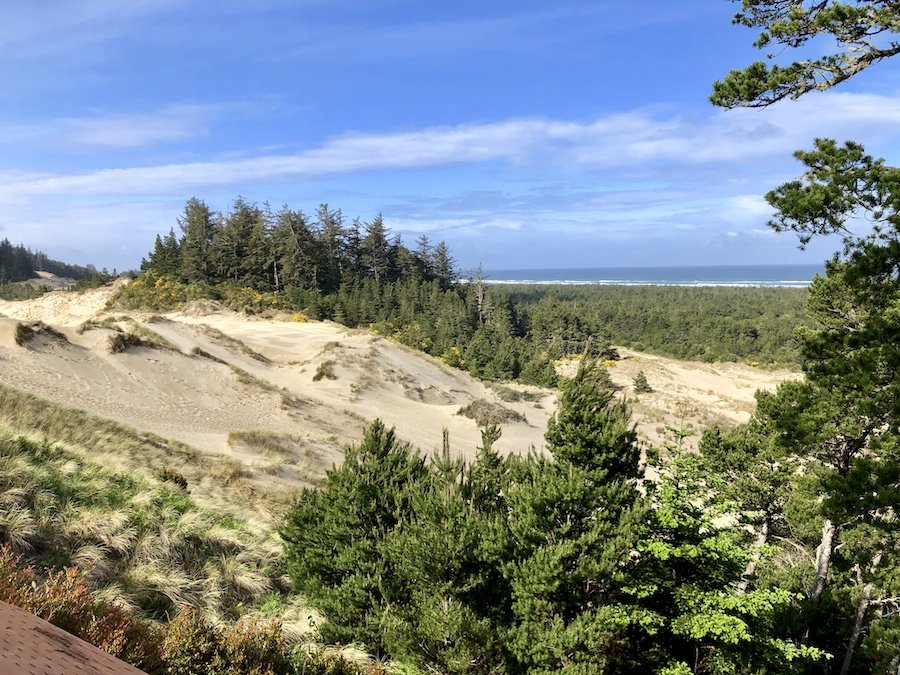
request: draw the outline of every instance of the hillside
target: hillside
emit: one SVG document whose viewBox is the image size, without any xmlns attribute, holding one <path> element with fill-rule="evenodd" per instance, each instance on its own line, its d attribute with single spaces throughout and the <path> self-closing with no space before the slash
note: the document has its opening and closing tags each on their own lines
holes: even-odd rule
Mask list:
<svg viewBox="0 0 900 675">
<path fill-rule="evenodd" d="M 496 390 L 434 359 L 367 332 L 347 329 L 331 322 L 300 322 L 249 317 L 201 300 L 170 314 L 124 313 L 105 309 L 119 286 L 110 286 L 79 294 L 56 292 L 28 301 L 0 303 L 0 362 L 0 375 L 5 385 L 215 454 L 232 457 L 257 474 L 289 484 L 314 482 L 333 462 L 340 460 L 344 446 L 359 439 L 366 423 L 378 417 L 397 428 L 399 436 L 428 453 L 442 444 L 442 428 L 449 430 L 452 451 L 471 458 L 481 437 L 476 422 L 457 414 L 459 409 L 480 398 L 519 413 L 525 420 L 505 422 L 498 448 L 507 453 L 542 447 L 544 428 L 557 403 L 554 393 L 531 388 L 530 400 L 502 401 Z M 771 388 L 790 374 L 735 364 L 714 365 L 683 362 L 623 350 L 624 359 L 610 369 L 614 381 L 629 395 L 634 373 L 643 368 L 655 390 L 635 402 L 635 418 L 644 436 L 658 442 L 661 427 L 668 424 L 736 423 L 747 420 L 756 388 Z M 24 345 L 15 344 L 17 323 L 52 325 L 60 334 L 40 333 Z M 110 351 L 110 338 L 127 333 L 143 334 L 146 346 L 131 346 L 120 354 Z M 285 451 L 279 457 L 256 435 L 247 431 L 261 431 Z"/>
<path fill-rule="evenodd" d="M 366 423 L 378 417 L 397 428 L 400 436 L 427 452 L 441 446 L 443 428 L 449 429 L 452 451 L 471 457 L 481 438 L 476 422 L 455 413 L 476 398 L 500 402 L 494 391 L 463 373 L 377 336 L 330 323 L 265 320 L 243 316 L 206 302 L 197 302 L 182 311 L 159 316 L 135 313 L 108 312 L 105 308 L 117 288 L 107 287 L 79 294 L 55 292 L 30 301 L 0 303 L 0 369 L 0 378 L 8 386 L 194 447 L 200 451 L 235 458 L 251 471 L 285 483 L 311 483 L 340 458 L 346 445 L 359 439 Z M 555 407 L 555 395 L 542 391 L 539 402 L 502 403 L 527 420 L 505 423 L 499 447 L 509 452 L 541 445 L 544 426 Z M 130 347 L 118 354 L 111 351 L 110 338 L 129 333 L 141 334 L 147 344 Z M 36 326 L 37 335 L 22 345 L 16 343 L 16 330 L 19 323 Z M 273 466 L 272 444 L 283 447 L 283 467 Z M 53 328 L 58 334 L 37 327 L 38 321 Z"/>
</svg>

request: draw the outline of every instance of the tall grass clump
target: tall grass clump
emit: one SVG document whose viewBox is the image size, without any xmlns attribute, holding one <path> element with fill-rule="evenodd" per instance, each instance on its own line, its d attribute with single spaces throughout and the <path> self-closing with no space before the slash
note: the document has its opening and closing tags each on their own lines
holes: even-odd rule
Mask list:
<svg viewBox="0 0 900 675">
<path fill-rule="evenodd" d="M 122 604 L 140 610 L 144 615 L 158 619 L 173 614 L 185 603 L 196 607 L 212 618 L 235 616 L 279 587 L 283 572 L 278 544 L 268 532 L 259 532 L 232 516 L 199 506 L 183 486 L 169 480 L 146 479 L 110 471 L 60 446 L 45 442 L 40 443 L 6 432 L 0 435 L 0 543 L 28 556 L 31 562 L 55 569 L 72 564 L 90 571 L 85 575 L 92 588 Z"/>
<path fill-rule="evenodd" d="M 177 610 L 171 621 L 150 622 L 133 610 L 111 602 L 90 591 L 85 574 L 74 566 L 57 571 L 41 570 L 25 563 L 23 557 L 12 552 L 8 546 L 0 546 L 0 601 L 18 606 L 152 675 L 244 675 L 379 675 L 388 671 L 379 664 L 366 660 L 361 663 L 321 649 L 297 647 L 289 643 L 277 619 L 250 618 L 222 624 L 212 623 L 194 607 L 186 606 Z"/>
</svg>

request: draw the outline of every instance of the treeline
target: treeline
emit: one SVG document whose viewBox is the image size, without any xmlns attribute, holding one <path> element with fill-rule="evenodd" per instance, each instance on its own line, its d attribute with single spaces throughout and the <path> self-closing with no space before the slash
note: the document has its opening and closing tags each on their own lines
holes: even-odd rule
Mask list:
<svg viewBox="0 0 900 675">
<path fill-rule="evenodd" d="M 367 327 L 485 379 L 516 379 L 528 383 L 551 386 L 557 382 L 553 361 L 590 350 L 593 356 L 614 356 L 610 343 L 677 357 L 708 360 L 752 360 L 767 363 L 792 363 L 798 360 L 791 333 L 802 321 L 805 292 L 797 289 L 698 289 L 602 287 L 575 288 L 498 286 L 489 283 L 479 269 L 468 273 L 462 284 L 451 253 L 443 242 L 434 245 L 423 235 L 411 250 L 385 228 L 381 218 L 347 224 L 340 212 L 321 205 L 313 219 L 286 207 L 276 213 L 238 198 L 228 214 L 213 213 L 200 199 L 190 199 L 180 220 L 180 231 L 157 237 L 153 251 L 143 261 L 144 276 L 122 292 L 120 302 L 127 307 L 148 306 L 161 311 L 202 296 L 221 300 L 234 309 L 300 311 L 315 319 L 330 319 L 352 327 Z"/>
<path fill-rule="evenodd" d="M 58 276 L 71 278 L 77 280 L 85 279 L 97 274 L 97 270 L 92 265 L 84 266 L 67 264 L 50 258 L 41 251 L 34 252 L 22 245 L 14 246 L 5 237 L 0 243 L 0 284 L 29 280 L 37 276 L 36 271 L 46 271 Z"/>
<path fill-rule="evenodd" d="M 152 270 L 188 283 L 208 284 L 231 283 L 263 291 L 297 290 L 329 294 L 337 292 L 343 283 L 370 278 L 377 284 L 391 283 L 403 279 L 436 280 L 444 290 L 456 282 L 453 261 L 445 242 L 433 246 L 426 235 L 419 237 L 415 251 L 404 246 L 399 235 L 391 236 L 379 215 L 370 222 L 362 222 L 358 219 L 347 225 L 340 210 L 332 210 L 323 203 L 312 221 L 301 211 L 291 210 L 286 206 L 276 213 L 249 203 L 239 196 L 228 214 L 213 213 L 205 203 L 195 198 L 189 200 L 179 223 L 182 236 L 176 236 L 173 228 L 164 238 L 158 235 L 153 250 L 140 266 L 142 270 Z"/>
<path fill-rule="evenodd" d="M 458 273 L 446 243 L 433 244 L 423 234 L 413 250 L 405 247 L 399 235 L 391 235 L 379 215 L 370 222 L 345 223 L 341 212 L 322 204 L 313 219 L 286 207 L 275 213 L 237 198 L 228 214 L 215 214 L 199 199 L 190 199 L 179 222 L 181 236 L 172 231 L 157 238 L 153 250 L 143 262 L 144 278 L 124 291 L 119 301 L 128 306 L 151 305 L 159 309 L 196 297 L 218 298 L 239 309 L 267 309 L 300 310 L 317 319 L 331 319 L 349 326 L 366 326 L 486 379 L 514 379 L 551 386 L 557 382 L 552 360 L 558 356 L 529 341 L 504 294 L 489 291 L 483 279 L 474 284 L 458 284 Z"/>
</svg>

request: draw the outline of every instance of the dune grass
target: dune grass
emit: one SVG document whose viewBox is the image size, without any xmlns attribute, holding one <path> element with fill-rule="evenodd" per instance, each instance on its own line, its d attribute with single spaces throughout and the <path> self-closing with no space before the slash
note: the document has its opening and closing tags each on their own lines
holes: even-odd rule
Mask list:
<svg viewBox="0 0 900 675">
<path fill-rule="evenodd" d="M 160 619 L 175 613 L 184 603 L 198 608 L 211 619 L 235 618 L 244 607 L 261 604 L 269 593 L 284 590 L 280 543 L 272 532 L 261 532 L 229 514 L 201 507 L 186 490 L 171 482 L 112 471 L 61 445 L 45 441 L 39 443 L 7 430 L 0 431 L 0 543 L 6 543 L 36 565 L 55 569 L 71 564 L 88 571 L 90 585 L 107 598 L 142 611 L 148 617 Z"/>
<path fill-rule="evenodd" d="M 234 448 L 242 447 L 266 457 L 268 461 L 258 461 L 253 465 L 256 470 L 269 475 L 281 475 L 285 469 L 298 479 L 311 485 L 317 486 L 323 483 L 325 475 L 321 460 L 317 458 L 314 450 L 307 441 L 297 435 L 258 430 L 237 430 L 229 433 L 228 444 Z"/>
<path fill-rule="evenodd" d="M 112 464 L 143 477 L 152 478 L 166 469 L 175 469 L 186 478 L 193 496 L 204 504 L 254 521 L 268 527 L 277 522 L 292 503 L 293 495 L 289 489 L 263 485 L 253 479 L 252 473 L 233 458 L 204 453 L 183 443 L 146 432 L 20 391 L 0 384 L 0 422 L 20 433 L 30 434 L 38 439 L 49 438 L 69 446 L 84 456 L 105 464 Z"/>
<path fill-rule="evenodd" d="M 63 333 L 41 321 L 30 323 L 17 323 L 14 338 L 17 345 L 22 346 L 26 346 L 34 339 L 40 335 L 45 335 L 55 340 L 68 343 L 68 340 Z"/>
</svg>

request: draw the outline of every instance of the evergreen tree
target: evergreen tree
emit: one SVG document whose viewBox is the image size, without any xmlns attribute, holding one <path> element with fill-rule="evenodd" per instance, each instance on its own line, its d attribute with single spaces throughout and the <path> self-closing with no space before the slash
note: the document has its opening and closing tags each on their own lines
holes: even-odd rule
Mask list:
<svg viewBox="0 0 900 675">
<path fill-rule="evenodd" d="M 455 269 L 455 262 L 450 253 L 449 248 L 443 240 L 435 247 L 433 258 L 433 276 L 439 283 L 443 290 L 448 290 L 456 284 L 457 278 L 457 273 Z"/>
<path fill-rule="evenodd" d="M 380 630 L 385 604 L 401 599 L 395 590 L 397 575 L 385 565 L 384 542 L 399 524 L 412 516 L 413 505 L 426 471 L 424 461 L 397 440 L 393 431 L 377 420 L 367 429 L 361 444 L 348 449 L 343 463 L 329 471 L 323 489 L 304 489 L 288 516 L 282 531 L 289 573 L 295 585 L 326 616 L 327 622 L 320 630 L 327 641 L 363 640 L 372 648 L 379 649 L 383 644 Z"/>
<path fill-rule="evenodd" d="M 648 381 L 646 375 L 642 369 L 635 376 L 633 380 L 633 389 L 635 394 L 653 393 L 653 390 Z"/>
<path fill-rule="evenodd" d="M 191 198 L 186 204 L 183 215 L 178 222 L 182 232 L 182 237 L 180 245 L 180 267 L 179 276 L 189 283 L 209 283 L 213 280 L 210 262 L 212 245 L 217 235 L 217 225 L 209 208 L 204 202 L 196 198 Z"/>
<path fill-rule="evenodd" d="M 343 225 L 343 216 L 340 210 L 330 210 L 327 204 L 321 204 L 317 210 L 316 231 L 322 258 L 317 264 L 320 274 L 320 287 L 324 293 L 331 293 L 337 291 L 341 283 L 346 265 L 346 245 L 345 240 L 347 233 Z"/>
<path fill-rule="evenodd" d="M 900 43 L 894 37 L 900 30 L 900 9 L 893 0 L 857 0 L 850 2 L 839 0 L 806 0 L 787 2 L 780 0 L 742 0 L 742 9 L 734 18 L 734 23 L 762 30 L 753 46 L 770 50 L 769 61 L 781 55 L 789 48 L 801 48 L 822 37 L 830 46 L 830 52 L 781 66 L 758 61 L 744 69 L 732 71 L 721 81 L 715 83 L 711 100 L 717 105 L 728 107 L 764 107 L 785 98 L 797 98 L 811 91 L 828 89 L 856 75 L 875 63 L 900 53 Z"/>
<path fill-rule="evenodd" d="M 383 283 L 389 280 L 391 265 L 390 247 L 388 241 L 388 231 L 384 226 L 380 213 L 372 222 L 365 225 L 365 235 L 361 243 L 361 257 L 363 274 L 372 276 L 377 284 Z"/>
<path fill-rule="evenodd" d="M 321 258 L 315 239 L 303 213 L 299 211 L 292 211 L 285 205 L 276 216 L 271 236 L 277 274 L 276 290 L 287 288 L 310 290 L 314 291 L 318 289 L 318 269 L 315 261 Z"/>
<path fill-rule="evenodd" d="M 595 367 L 586 363 L 563 395 L 558 413 L 550 422 L 546 435 L 547 445 L 556 461 L 538 464 L 530 480 L 510 491 L 510 526 L 515 540 L 525 547 L 519 562 L 510 568 L 515 621 L 510 633 L 509 649 L 529 672 L 602 672 L 611 668 L 626 636 L 621 629 L 623 575 L 640 536 L 644 509 L 635 481 L 641 475 L 635 431 L 624 403 L 612 401 L 612 393 L 598 382 Z"/>
<path fill-rule="evenodd" d="M 169 232 L 165 237 L 156 236 L 154 249 L 147 259 L 142 260 L 141 270 L 152 270 L 159 275 L 179 276 L 181 267 L 179 242 L 171 228 Z"/>
</svg>

